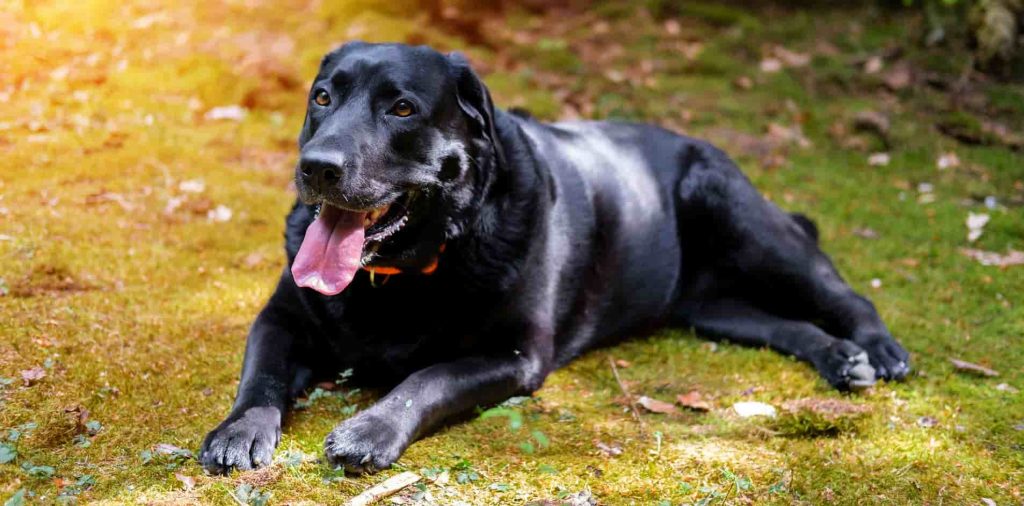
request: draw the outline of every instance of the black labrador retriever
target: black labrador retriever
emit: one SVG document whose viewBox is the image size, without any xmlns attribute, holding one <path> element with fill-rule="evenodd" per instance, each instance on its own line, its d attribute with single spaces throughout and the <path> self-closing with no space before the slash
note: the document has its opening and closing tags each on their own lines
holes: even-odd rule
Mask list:
<svg viewBox="0 0 1024 506">
<path fill-rule="evenodd" d="M 287 219 L 286 250 L 289 265 L 249 333 L 237 399 L 228 417 L 203 440 L 199 460 L 212 473 L 269 464 L 289 402 L 309 385 L 351 367 L 364 381 L 394 387 L 375 404 L 340 423 L 324 441 L 328 462 L 359 473 L 390 467 L 412 442 L 459 414 L 539 389 L 548 374 L 590 349 L 666 325 L 686 326 L 705 336 L 774 349 L 808 362 L 836 389 L 864 388 L 878 379 L 902 379 L 908 372 L 908 354 L 891 335 L 870 302 L 847 286 L 818 246 L 816 226 L 804 216 L 786 213 L 764 199 L 728 157 L 710 144 L 647 125 L 610 122 L 539 123 L 524 113 L 507 113 L 493 107 L 488 91 L 463 56 L 399 44 L 349 43 L 325 56 L 311 89 L 295 176 L 299 198 Z"/>
</svg>

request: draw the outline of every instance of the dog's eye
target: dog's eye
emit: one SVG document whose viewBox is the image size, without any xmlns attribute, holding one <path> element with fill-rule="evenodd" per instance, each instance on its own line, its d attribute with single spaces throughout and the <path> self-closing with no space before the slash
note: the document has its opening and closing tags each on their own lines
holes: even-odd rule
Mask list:
<svg viewBox="0 0 1024 506">
<path fill-rule="evenodd" d="M 324 107 L 330 105 L 331 101 L 329 94 L 323 89 L 317 89 L 314 94 L 314 101 L 318 106 Z"/>
<path fill-rule="evenodd" d="M 403 99 L 398 101 L 391 109 L 391 113 L 397 116 L 402 117 L 407 117 L 411 115 L 415 112 L 414 108 L 411 102 Z"/>
</svg>

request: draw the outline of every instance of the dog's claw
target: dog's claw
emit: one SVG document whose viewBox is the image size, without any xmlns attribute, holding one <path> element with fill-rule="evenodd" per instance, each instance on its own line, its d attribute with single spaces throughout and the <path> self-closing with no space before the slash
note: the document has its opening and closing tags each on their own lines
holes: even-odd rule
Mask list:
<svg viewBox="0 0 1024 506">
<path fill-rule="evenodd" d="M 382 418 L 363 412 L 342 422 L 326 438 L 324 448 L 328 462 L 334 467 L 343 467 L 346 471 L 354 473 L 373 473 L 387 468 L 398 459 L 408 442 Z"/>
</svg>

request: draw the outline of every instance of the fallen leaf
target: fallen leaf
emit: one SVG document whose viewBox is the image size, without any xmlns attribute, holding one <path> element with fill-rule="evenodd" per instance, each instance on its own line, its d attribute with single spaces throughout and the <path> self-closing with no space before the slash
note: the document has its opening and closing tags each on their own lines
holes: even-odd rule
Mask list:
<svg viewBox="0 0 1024 506">
<path fill-rule="evenodd" d="M 778 59 L 773 57 L 762 59 L 759 65 L 760 71 L 766 73 L 776 73 L 782 70 L 783 66 L 782 62 Z"/>
<path fill-rule="evenodd" d="M 88 423 L 90 414 L 89 410 L 80 405 L 75 405 L 64 409 L 65 414 L 71 415 L 74 419 L 76 427 L 76 432 L 79 434 L 84 434 L 88 432 L 87 421 Z"/>
<path fill-rule="evenodd" d="M 175 478 L 182 483 L 183 487 L 186 491 L 190 491 L 194 489 L 195 485 L 195 478 L 185 475 L 181 473 L 174 473 Z"/>
<path fill-rule="evenodd" d="M 888 144 L 888 137 L 891 127 L 891 123 L 887 115 L 874 110 L 858 111 L 853 120 L 853 126 L 855 130 L 875 133 L 879 136 Z"/>
<path fill-rule="evenodd" d="M 21 376 L 25 386 L 30 386 L 36 383 L 46 377 L 46 371 L 41 367 L 36 367 L 21 371 Z"/>
<path fill-rule="evenodd" d="M 891 160 L 889 153 L 879 152 L 878 153 L 874 153 L 869 156 L 867 161 L 870 166 L 888 166 Z"/>
<path fill-rule="evenodd" d="M 240 121 L 244 120 L 247 114 L 247 110 L 243 107 L 236 105 L 232 105 L 226 106 L 215 107 L 211 109 L 204 114 L 204 119 L 211 121 L 223 120 Z"/>
<path fill-rule="evenodd" d="M 637 400 L 638 403 L 649 412 L 663 414 L 670 414 L 678 412 L 674 405 L 669 403 L 645 396 L 641 396 Z"/>
<path fill-rule="evenodd" d="M 944 153 L 939 156 L 936 161 L 936 167 L 940 170 L 945 170 L 951 168 L 955 168 L 960 166 L 960 161 L 956 153 L 949 152 L 951 153 Z"/>
<path fill-rule="evenodd" d="M 622 454 L 623 451 L 620 445 L 616 443 L 606 444 L 600 441 L 595 441 L 595 445 L 601 452 L 607 456 L 612 457 L 616 457 Z"/>
<path fill-rule="evenodd" d="M 853 230 L 853 234 L 859 237 L 866 239 L 877 239 L 879 236 L 878 232 L 871 228 L 865 227 L 858 227 Z"/>
<path fill-rule="evenodd" d="M 864 64 L 863 69 L 866 74 L 875 74 L 882 70 L 884 63 L 881 57 L 876 55 L 869 58 Z"/>
<path fill-rule="evenodd" d="M 219 205 L 207 212 L 207 219 L 212 222 L 221 223 L 229 221 L 233 214 L 231 209 L 223 205 Z"/>
<path fill-rule="evenodd" d="M 733 403 L 732 409 L 742 418 L 747 418 L 757 416 L 766 416 L 772 418 L 776 417 L 776 409 L 772 406 L 766 403 L 749 401 Z"/>
<path fill-rule="evenodd" d="M 999 372 L 987 367 L 973 363 L 951 358 L 950 361 L 956 370 L 962 372 L 966 372 L 989 377 L 994 377 L 999 376 Z"/>
<path fill-rule="evenodd" d="M 805 137 L 799 125 L 795 125 L 792 127 L 788 127 L 773 122 L 768 125 L 767 130 L 767 136 L 770 141 L 781 144 L 795 144 L 801 148 L 808 148 L 812 146 L 811 141 Z"/>
<path fill-rule="evenodd" d="M 801 53 L 789 50 L 781 46 L 775 46 L 772 50 L 773 56 L 780 60 L 783 65 L 787 67 L 803 67 L 810 63 L 811 59 L 810 55 L 805 53 Z"/>
<path fill-rule="evenodd" d="M 748 90 L 752 89 L 754 85 L 753 81 L 750 77 L 746 76 L 740 76 L 733 81 L 733 84 L 736 88 L 744 90 Z"/>
<path fill-rule="evenodd" d="M 1024 265 L 1024 252 L 1013 250 L 1008 251 L 1005 255 L 999 253 L 967 248 L 961 248 L 961 253 L 976 260 L 983 265 L 988 266 L 1006 267 L 1017 265 Z"/>
<path fill-rule="evenodd" d="M 1018 393 L 1019 391 L 1018 389 L 1006 383 L 1001 383 L 995 386 L 995 390 L 1011 393 Z"/>
<path fill-rule="evenodd" d="M 204 181 L 197 179 L 189 180 L 183 181 L 178 185 L 178 189 L 183 192 L 188 193 L 202 193 L 205 189 L 205 185 Z"/>
<path fill-rule="evenodd" d="M 895 65 L 881 77 L 886 87 L 893 91 L 898 91 L 903 89 L 910 85 L 913 79 L 912 73 L 908 64 L 902 62 Z"/>
<path fill-rule="evenodd" d="M 990 219 L 990 215 L 983 213 L 977 213 L 969 212 L 966 221 L 966 225 L 968 229 L 968 233 L 967 238 L 968 242 L 975 242 L 983 233 L 983 229 Z"/>
<path fill-rule="evenodd" d="M 261 266 L 266 262 L 267 258 L 263 253 L 257 251 L 249 254 L 243 259 L 242 263 L 245 267 L 250 269 L 254 269 Z"/>
<path fill-rule="evenodd" d="M 672 36 L 677 35 L 681 32 L 681 25 L 677 20 L 673 19 L 669 19 L 664 22 L 663 27 L 667 34 Z"/>
<path fill-rule="evenodd" d="M 627 368 L 631 366 L 631 364 L 629 361 L 622 359 L 617 359 L 616 358 L 615 363 L 619 368 Z"/>
<path fill-rule="evenodd" d="M 997 506 L 997 504 L 993 499 L 985 497 L 981 498 L 982 503 L 986 506 Z"/>
<path fill-rule="evenodd" d="M 677 395 L 676 399 L 679 404 L 687 408 L 697 411 L 705 412 L 710 410 L 711 406 L 707 401 L 703 400 L 702 396 L 699 391 L 694 390 L 684 394 Z"/>
</svg>

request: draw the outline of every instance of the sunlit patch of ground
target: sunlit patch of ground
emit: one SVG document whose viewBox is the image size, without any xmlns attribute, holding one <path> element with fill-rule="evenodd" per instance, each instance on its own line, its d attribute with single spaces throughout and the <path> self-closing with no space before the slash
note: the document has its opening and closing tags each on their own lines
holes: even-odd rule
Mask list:
<svg viewBox="0 0 1024 506">
<path fill-rule="evenodd" d="M 397 466 L 431 477 L 424 487 L 399 494 L 406 503 L 517 504 L 592 494 L 601 504 L 760 503 L 876 503 L 1015 504 L 1021 502 L 1024 461 L 1024 354 L 1024 267 L 987 267 L 959 253 L 964 246 L 999 253 L 1024 249 L 1024 161 L 1007 136 L 992 138 L 990 121 L 1020 133 L 1024 94 L 1020 85 L 972 81 L 956 99 L 940 85 L 957 81 L 967 56 L 948 47 L 920 51 L 906 36 L 923 25 L 914 12 L 741 10 L 704 4 L 598 2 L 590 13 L 479 13 L 470 8 L 432 14 L 410 2 L 293 2 L 252 2 L 7 2 L 0 10 L 0 294 L 0 461 L 0 500 L 23 491 L 32 503 L 64 501 L 233 504 L 243 483 L 281 503 L 337 503 L 388 476 L 344 477 L 319 461 L 322 439 L 338 420 L 372 400 L 374 393 L 322 398 L 290 418 L 275 467 L 225 478 L 206 477 L 188 455 L 231 406 L 247 328 L 282 269 L 281 223 L 293 197 L 290 181 L 307 83 L 324 51 L 349 38 L 409 41 L 465 50 L 485 75 L 499 104 L 530 107 L 540 118 L 615 117 L 652 121 L 721 143 L 772 200 L 818 219 L 825 246 L 852 285 L 870 296 L 914 357 L 916 373 L 906 382 L 847 397 L 833 392 L 806 366 L 768 351 L 704 343 L 685 331 L 671 331 L 592 353 L 553 375 L 536 397 L 508 407 L 523 418 L 518 430 L 502 416 L 454 425 L 412 446 Z M 836 399 L 869 409 L 832 432 L 818 418 L 739 419 L 730 407 L 737 401 L 759 401 L 779 407 L 794 399 Z M 667 401 L 696 389 L 712 410 L 632 416 L 609 366 L 609 356 L 626 362 L 618 371 L 630 393 Z M 858 111 L 883 111 L 891 123 L 884 137 L 856 128 Z M 954 372 L 950 356 L 998 369 L 998 379 Z M 950 124 L 993 145 L 967 145 L 937 133 L 936 123 Z M 967 244 L 967 212 L 990 215 L 980 240 Z M 876 151 L 890 154 L 885 166 L 867 163 Z M 937 167 L 937 159 L 952 152 L 959 163 Z M 911 68 L 911 84 L 899 83 L 901 65 Z M 887 50 L 905 44 L 902 57 Z"/>
</svg>

